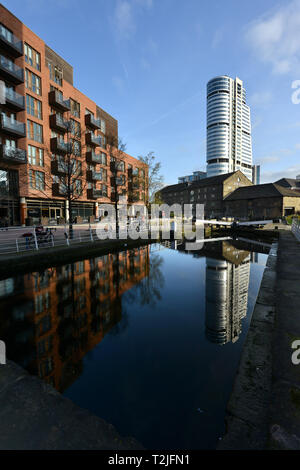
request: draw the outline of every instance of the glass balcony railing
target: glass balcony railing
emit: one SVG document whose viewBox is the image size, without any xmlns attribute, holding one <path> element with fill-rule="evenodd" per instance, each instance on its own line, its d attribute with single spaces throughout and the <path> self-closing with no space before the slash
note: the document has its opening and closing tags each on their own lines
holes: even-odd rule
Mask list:
<svg viewBox="0 0 300 470">
<path fill-rule="evenodd" d="M 49 93 L 49 104 L 60 109 L 64 111 L 70 111 L 70 100 L 65 98 L 63 95 L 56 90 L 51 90 Z"/>
<path fill-rule="evenodd" d="M 26 131 L 25 124 L 16 120 L 10 118 L 5 115 L 2 114 L 1 119 L 1 129 L 5 132 L 6 132 L 24 137 L 26 135 Z"/>
<path fill-rule="evenodd" d="M 6 145 L 2 145 L 4 146 L 1 146 L 1 155 L 3 159 L 16 163 L 26 163 L 27 159 L 26 155 L 26 151 L 22 149 L 16 148 L 11 147 Z"/>
<path fill-rule="evenodd" d="M 23 45 L 22 41 L 9 31 L 1 25 L 0 26 L 0 40 L 10 51 L 13 55 L 17 57 L 23 55 Z"/>
<path fill-rule="evenodd" d="M 66 131 L 68 130 L 68 121 L 64 120 L 62 116 L 58 114 L 53 114 L 51 115 L 50 116 L 50 127 L 58 128 L 59 130 Z"/>
<path fill-rule="evenodd" d="M 101 172 L 97 172 L 93 171 L 92 173 L 92 177 L 94 180 L 101 181 L 105 181 L 105 177 L 104 176 Z"/>
<path fill-rule="evenodd" d="M 7 102 L 8 102 L 17 108 L 21 109 L 25 109 L 25 100 L 24 96 L 21 95 L 11 89 L 6 89 L 5 93 L 6 101 Z"/>
<path fill-rule="evenodd" d="M 91 156 L 92 161 L 98 163 L 102 163 L 102 158 L 100 154 L 97 154 L 93 152 Z"/>
<path fill-rule="evenodd" d="M 89 113 L 85 115 L 85 122 L 86 126 L 99 129 L 101 128 L 101 123 L 100 119 L 96 119 L 92 114 Z"/>
<path fill-rule="evenodd" d="M 1 70 L 5 75 L 6 76 L 8 75 L 15 81 L 22 83 L 24 80 L 24 73 L 23 69 L 19 67 L 13 62 L 9 59 L 2 55 L 0 55 L 0 66 Z"/>
</svg>

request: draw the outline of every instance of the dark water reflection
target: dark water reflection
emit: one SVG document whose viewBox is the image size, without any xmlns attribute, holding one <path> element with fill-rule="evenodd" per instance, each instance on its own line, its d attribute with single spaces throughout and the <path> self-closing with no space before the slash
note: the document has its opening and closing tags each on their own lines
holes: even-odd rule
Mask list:
<svg viewBox="0 0 300 470">
<path fill-rule="evenodd" d="M 166 449 L 214 448 L 218 439 L 224 431 L 224 413 L 260 283 L 267 254 L 252 252 L 228 242 L 208 243 L 203 251 L 191 253 L 173 249 L 175 242 L 163 245 L 153 245 L 65 265 L 0 281 L 0 338 L 6 342 L 8 357 L 23 366 L 31 373 L 39 376 L 78 404 L 114 424 L 121 434 L 134 436 L 147 448 Z"/>
</svg>

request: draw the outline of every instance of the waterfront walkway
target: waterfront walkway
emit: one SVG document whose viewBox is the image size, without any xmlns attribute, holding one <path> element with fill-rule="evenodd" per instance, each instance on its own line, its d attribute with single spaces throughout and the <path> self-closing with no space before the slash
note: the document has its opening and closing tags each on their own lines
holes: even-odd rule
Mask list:
<svg viewBox="0 0 300 470">
<path fill-rule="evenodd" d="M 292 356 L 295 351 L 292 346 L 295 340 L 300 340 L 300 244 L 291 231 L 282 230 L 280 233 L 276 257 L 276 250 L 271 250 L 252 317 L 251 323 L 243 350 L 231 396 L 228 403 L 226 417 L 227 431 L 217 449 L 253 449 L 300 449 L 300 364 L 293 364 Z M 300 346 L 298 346 L 299 352 L 298 356 L 300 360 Z"/>
<path fill-rule="evenodd" d="M 275 302 L 276 311 L 273 334 L 272 349 L 272 391 L 270 413 L 270 440 L 269 444 L 270 448 L 300 449 L 300 365 L 293 364 L 292 359 L 293 351 L 292 344 L 296 339 L 300 340 L 300 243 L 291 232 L 280 232 L 277 262 L 276 298 Z"/>
<path fill-rule="evenodd" d="M 55 389 L 38 378 L 29 375 L 24 369 L 9 361 L 6 365 L 0 365 L 0 450 L 123 450 L 144 449 L 134 438 L 124 438 L 119 435 L 114 427 L 103 420 L 80 408 L 59 393 Z"/>
</svg>

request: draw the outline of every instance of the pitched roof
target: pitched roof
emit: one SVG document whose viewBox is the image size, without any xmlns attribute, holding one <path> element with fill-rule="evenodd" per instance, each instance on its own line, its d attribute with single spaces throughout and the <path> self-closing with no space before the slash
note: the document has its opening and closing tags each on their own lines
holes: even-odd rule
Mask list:
<svg viewBox="0 0 300 470">
<path fill-rule="evenodd" d="M 275 197 L 287 196 L 294 197 L 300 197 L 300 193 L 298 193 L 290 189 L 288 189 L 274 183 L 267 183 L 265 184 L 255 185 L 242 187 L 238 188 L 232 193 L 225 198 L 226 202 L 228 200 L 254 199 L 260 198 Z"/>
<path fill-rule="evenodd" d="M 233 172 L 205 178 L 188 183 L 188 182 L 171 185 L 165 187 L 160 190 L 160 192 L 164 193 L 176 191 L 181 191 L 189 187 L 190 189 L 195 188 L 212 185 L 216 184 L 220 184 L 236 173 L 240 171 L 238 170 L 237 172 Z"/>
<path fill-rule="evenodd" d="M 273 184 L 277 184 L 281 186 L 287 187 L 291 187 L 298 188 L 300 189 L 300 180 L 289 178 L 282 178 L 280 179 Z"/>
</svg>

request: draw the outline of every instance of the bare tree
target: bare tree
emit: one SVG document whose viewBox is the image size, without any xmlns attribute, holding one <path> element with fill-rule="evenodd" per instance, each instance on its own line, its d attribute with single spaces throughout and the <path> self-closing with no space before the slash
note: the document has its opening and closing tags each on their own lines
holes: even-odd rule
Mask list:
<svg viewBox="0 0 300 470">
<path fill-rule="evenodd" d="M 139 160 L 148 166 L 148 172 L 147 185 L 146 190 L 149 195 L 149 201 L 154 203 L 155 197 L 155 193 L 160 190 L 163 186 L 163 175 L 161 175 L 161 163 L 155 161 L 156 157 L 154 156 L 154 152 L 150 151 L 146 156 L 138 156 Z"/>
<path fill-rule="evenodd" d="M 83 152 L 86 146 L 82 144 L 82 138 L 84 135 L 81 130 L 80 124 L 70 118 L 64 119 L 60 113 L 49 116 L 56 120 L 56 125 L 60 128 L 62 132 L 56 134 L 56 137 L 52 137 L 50 141 L 50 147 L 44 147 L 44 153 L 49 157 L 45 159 L 43 170 L 44 174 L 44 179 L 40 180 L 42 174 L 36 173 L 34 185 L 37 192 L 41 194 L 44 198 L 51 199 L 54 197 L 63 197 L 68 203 L 68 209 L 69 215 L 68 219 L 69 229 L 69 237 L 73 239 L 73 225 L 72 210 L 74 201 L 78 200 L 84 193 L 87 183 L 87 179 L 82 177 L 86 164 Z M 29 176 L 26 173 L 25 177 L 28 181 Z"/>
<path fill-rule="evenodd" d="M 108 135 L 106 140 L 108 153 L 110 158 L 110 165 L 111 177 L 110 181 L 112 194 L 111 199 L 114 204 L 116 217 L 116 229 L 117 239 L 119 236 L 119 224 L 118 205 L 120 196 L 125 195 L 126 191 L 125 187 L 128 180 L 125 174 L 125 170 L 124 153 L 126 148 L 126 144 L 119 138 L 114 135 Z"/>
</svg>

